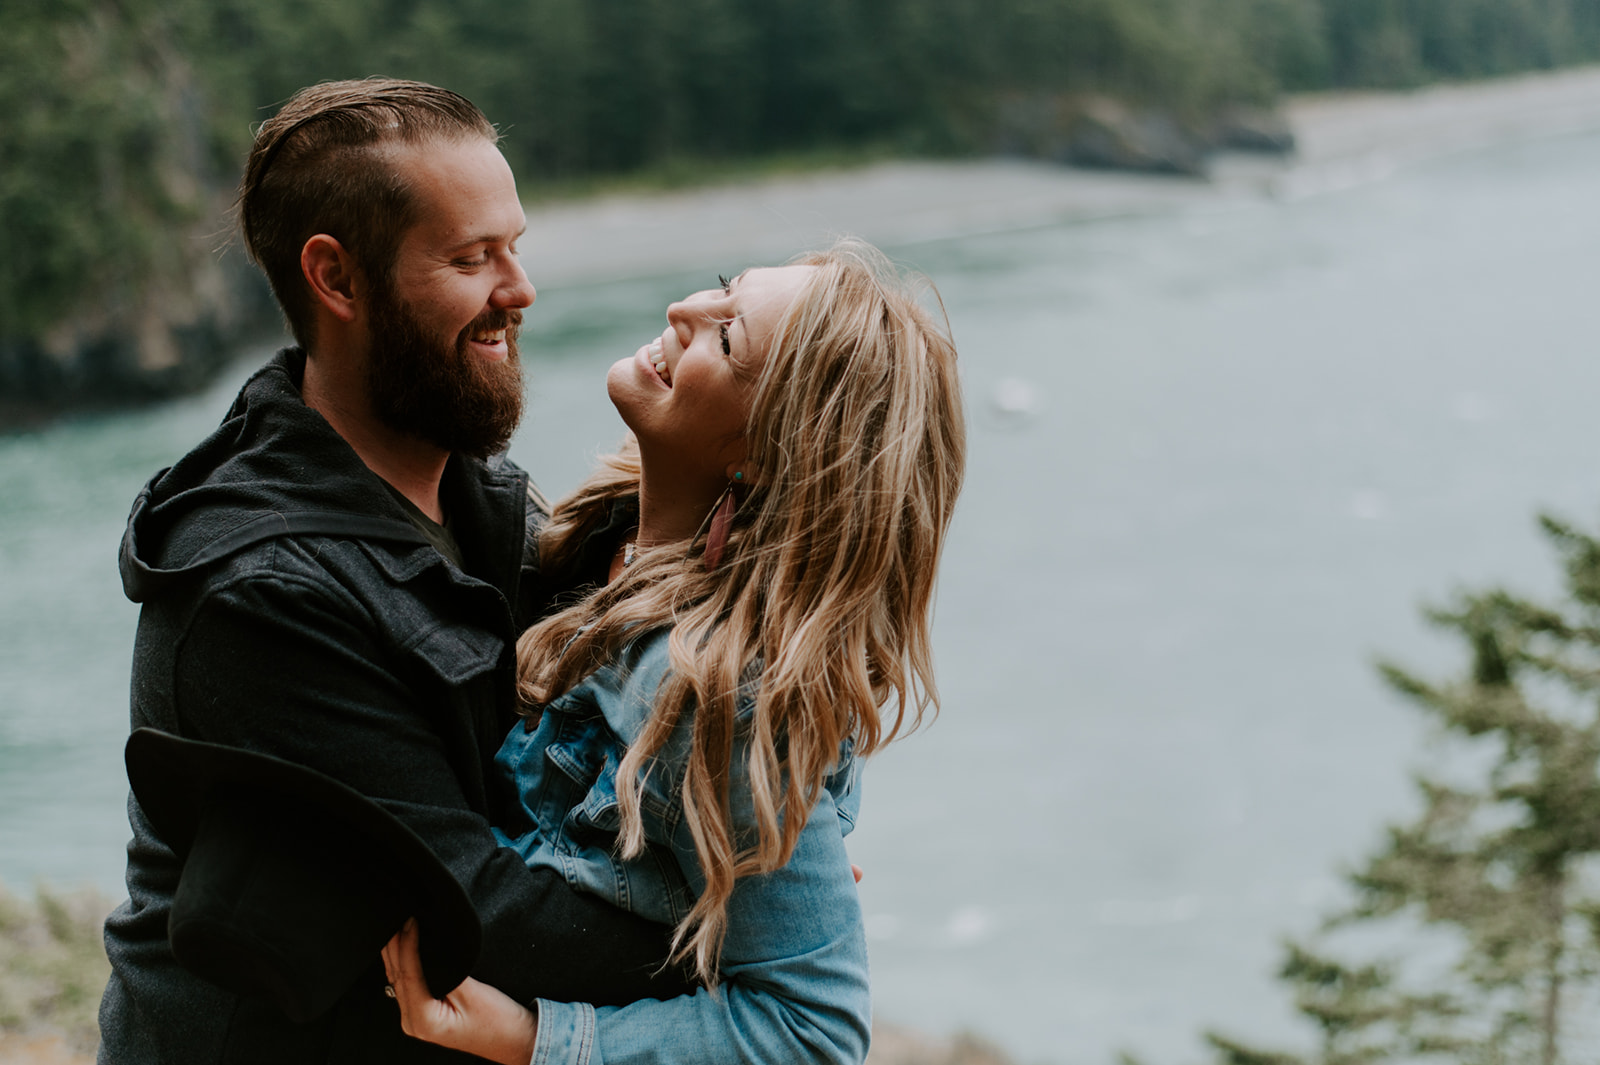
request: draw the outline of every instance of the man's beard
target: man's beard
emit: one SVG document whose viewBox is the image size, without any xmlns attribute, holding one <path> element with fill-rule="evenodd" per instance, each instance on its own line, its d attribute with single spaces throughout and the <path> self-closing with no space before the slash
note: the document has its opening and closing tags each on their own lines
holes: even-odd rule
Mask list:
<svg viewBox="0 0 1600 1065">
<path fill-rule="evenodd" d="M 445 450 L 484 459 L 503 449 L 518 426 L 523 407 L 523 382 L 516 341 L 522 313 L 515 309 L 484 312 L 451 341 L 430 335 L 410 306 L 387 286 L 373 293 L 367 388 L 374 413 L 388 428 L 429 442 Z M 493 363 L 473 355 L 467 348 L 471 335 L 505 328 L 506 359 Z"/>
</svg>

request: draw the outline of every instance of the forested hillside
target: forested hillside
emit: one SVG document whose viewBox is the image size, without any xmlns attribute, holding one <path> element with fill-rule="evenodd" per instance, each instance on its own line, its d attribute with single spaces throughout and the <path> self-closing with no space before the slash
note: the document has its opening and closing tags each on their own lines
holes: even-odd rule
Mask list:
<svg viewBox="0 0 1600 1065">
<path fill-rule="evenodd" d="M 1395 87 L 1600 59 L 1600 0 L 521 0 L 5 0 L 0 19 L 0 418 L 29 404 L 123 401 L 192 387 L 214 369 L 230 339 L 266 314 L 235 255 L 219 258 L 232 184 L 255 123 L 297 87 L 319 80 L 379 73 L 433 80 L 469 95 L 506 131 L 505 149 L 527 192 L 542 181 L 785 152 L 861 147 L 926 154 L 1016 151 L 1070 158 L 1055 129 L 1095 100 L 1150 113 L 1199 138 L 1228 106 L 1270 103 L 1280 92 L 1342 86 Z"/>
</svg>

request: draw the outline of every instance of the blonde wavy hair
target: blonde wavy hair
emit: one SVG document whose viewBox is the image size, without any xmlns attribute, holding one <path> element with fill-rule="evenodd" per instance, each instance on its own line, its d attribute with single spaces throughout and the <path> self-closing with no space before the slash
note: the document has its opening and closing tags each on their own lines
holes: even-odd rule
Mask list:
<svg viewBox="0 0 1600 1065">
<path fill-rule="evenodd" d="M 706 570 L 704 538 L 652 547 L 597 592 L 531 628 L 518 643 L 520 695 L 532 707 L 566 691 L 645 631 L 671 625 L 669 669 L 647 725 L 619 767 L 620 853 L 633 858 L 645 848 L 639 799 L 655 755 L 687 716 L 693 731 L 680 799 L 705 878 L 705 887 L 675 932 L 673 960 L 691 958 L 706 982 L 715 984 L 729 898 L 738 878 L 783 867 L 847 739 L 864 758 L 938 706 L 929 645 L 936 567 L 964 473 L 965 431 L 954 344 L 880 252 L 859 242 L 847 241 L 795 261 L 817 268 L 781 320 L 753 386 L 747 428 L 752 486 L 739 506 L 720 566 Z M 607 517 L 614 501 L 638 493 L 639 459 L 631 441 L 557 507 L 541 538 L 541 564 L 555 571 L 570 564 L 586 533 Z M 757 831 L 735 836 L 729 792 L 736 729 L 749 728 L 746 767 Z M 735 723 L 739 699 L 754 690 L 754 714 L 748 726 Z"/>
</svg>

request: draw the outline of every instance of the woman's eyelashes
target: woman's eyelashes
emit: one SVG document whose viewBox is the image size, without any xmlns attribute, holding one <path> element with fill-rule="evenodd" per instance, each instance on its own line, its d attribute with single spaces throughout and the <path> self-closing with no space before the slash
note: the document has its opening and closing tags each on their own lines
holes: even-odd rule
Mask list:
<svg viewBox="0 0 1600 1065">
<path fill-rule="evenodd" d="M 722 352 L 726 356 L 731 356 L 731 345 L 729 331 L 732 319 L 719 323 L 719 334 Z M 719 274 L 718 279 L 719 285 L 726 296 L 731 296 L 731 281 L 723 275 Z"/>
</svg>

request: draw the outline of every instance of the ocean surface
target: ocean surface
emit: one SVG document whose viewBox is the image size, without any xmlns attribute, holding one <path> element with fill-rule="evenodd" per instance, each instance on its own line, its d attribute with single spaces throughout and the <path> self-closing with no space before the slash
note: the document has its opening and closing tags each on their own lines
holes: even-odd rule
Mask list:
<svg viewBox="0 0 1600 1065">
<path fill-rule="evenodd" d="M 1551 595 L 1558 579 L 1533 519 L 1544 509 L 1594 528 L 1600 518 L 1600 369 L 1595 293 L 1600 276 L 1600 137 L 1575 137 L 1462 156 L 1316 195 L 1232 202 L 1153 216 L 975 237 L 890 250 L 938 282 L 960 350 L 971 418 L 971 470 L 943 572 L 936 627 L 942 715 L 873 764 L 851 854 L 863 867 L 878 1015 L 938 1033 L 970 1028 L 1029 1062 L 1108 1064 L 1119 1049 L 1160 1065 L 1201 1060 L 1205 1027 L 1264 1042 L 1304 1040 L 1272 975 L 1282 936 L 1306 932 L 1339 897 L 1339 872 L 1377 844 L 1384 823 L 1413 809 L 1408 775 L 1428 749 L 1418 716 L 1377 682 L 1374 660 L 1389 657 L 1433 676 L 1461 667 L 1461 651 L 1421 622 L 1419 606 L 1486 583 Z M 114 559 L 127 509 L 141 484 L 209 431 L 264 348 L 206 394 L 147 411 L 77 419 L 0 441 L 0 878 L 14 890 L 88 884 L 121 896 L 127 671 L 137 610 L 121 597 Z M 525 330 L 531 405 L 512 454 L 557 494 L 622 433 L 603 395 L 603 369 L 660 330 L 664 303 L 713 279 L 684 276 L 543 291 Z"/>
</svg>

